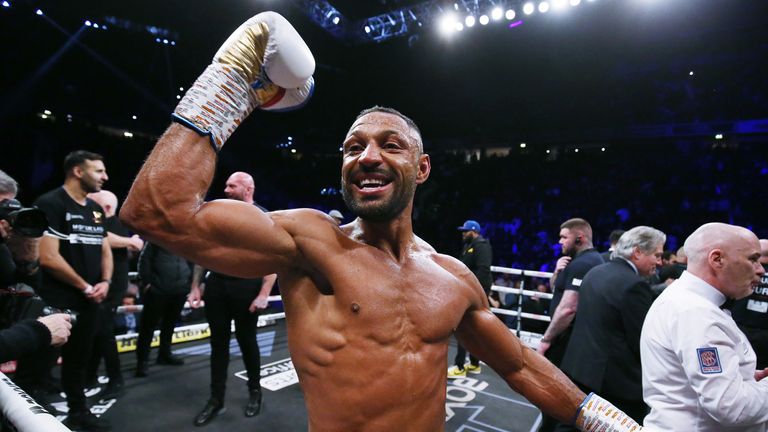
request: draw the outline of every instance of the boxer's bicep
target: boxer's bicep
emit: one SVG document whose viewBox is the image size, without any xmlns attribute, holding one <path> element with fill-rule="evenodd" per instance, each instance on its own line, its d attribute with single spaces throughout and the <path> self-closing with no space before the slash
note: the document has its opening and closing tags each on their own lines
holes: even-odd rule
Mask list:
<svg viewBox="0 0 768 432">
<path fill-rule="evenodd" d="M 280 215 L 285 212 L 265 213 L 253 205 L 233 200 L 218 200 L 205 203 L 193 214 L 185 232 L 180 233 L 161 245 L 203 267 L 229 275 L 247 278 L 257 277 L 278 272 L 301 263 L 296 243 L 284 225 L 285 217 Z"/>
</svg>

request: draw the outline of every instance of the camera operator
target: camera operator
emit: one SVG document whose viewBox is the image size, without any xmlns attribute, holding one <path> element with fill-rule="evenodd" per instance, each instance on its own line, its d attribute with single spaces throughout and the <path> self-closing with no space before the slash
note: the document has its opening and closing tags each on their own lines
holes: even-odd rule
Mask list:
<svg viewBox="0 0 768 432">
<path fill-rule="evenodd" d="M 113 272 L 113 258 L 107 235 L 105 211 L 100 205 L 86 197 L 88 193 L 100 191 L 103 184 L 108 178 L 102 155 L 81 150 L 69 153 L 64 160 L 65 184 L 40 196 L 34 203 L 47 215 L 49 227 L 40 244 L 40 264 L 43 272 L 39 295 L 52 307 L 72 309 L 78 313 L 69 342 L 62 347 L 61 384 L 66 395 L 69 412 L 64 424 L 72 429 L 92 431 L 110 430 L 111 426 L 105 419 L 94 416 L 88 408 L 84 391 L 87 365 L 93 347 L 98 318 L 98 306 L 108 294 Z"/>
<path fill-rule="evenodd" d="M 0 331 L 0 363 L 15 359 L 40 351 L 48 345 L 59 346 L 66 342 L 70 334 L 70 315 L 61 313 L 36 318 L 28 313 L 34 292 L 31 288 L 39 277 L 39 248 L 40 238 L 47 222 L 40 218 L 41 214 L 23 208 L 15 199 L 18 188 L 16 181 L 0 169 L 0 307 L 2 311 Z M 38 228 L 35 232 L 35 222 Z"/>
</svg>

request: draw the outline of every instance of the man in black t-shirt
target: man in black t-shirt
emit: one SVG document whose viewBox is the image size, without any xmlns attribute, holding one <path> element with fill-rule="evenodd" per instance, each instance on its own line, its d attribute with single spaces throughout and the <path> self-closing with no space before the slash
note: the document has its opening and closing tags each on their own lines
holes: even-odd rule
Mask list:
<svg viewBox="0 0 768 432">
<path fill-rule="evenodd" d="M 568 220 L 561 225 L 559 237 L 563 255 L 557 262 L 554 274 L 550 282 L 553 288 L 553 297 L 549 311 L 551 317 L 551 321 L 542 339 L 538 349 L 539 353 L 548 357 L 555 365 L 559 365 L 565 350 L 572 327 L 578 304 L 578 291 L 584 276 L 592 268 L 604 262 L 592 244 L 592 228 L 586 220 L 578 218 Z"/>
<path fill-rule="evenodd" d="M 92 415 L 87 406 L 84 393 L 85 373 L 96 331 L 98 304 L 106 298 L 110 287 L 113 270 L 112 253 L 106 235 L 106 216 L 102 207 L 86 197 L 88 193 L 98 192 L 104 182 L 108 180 L 102 156 L 86 151 L 75 151 L 66 156 L 64 163 L 65 180 L 64 185 L 39 197 L 34 204 L 46 213 L 49 223 L 49 228 L 40 244 L 40 260 L 43 276 L 39 294 L 51 307 L 71 309 L 78 314 L 69 342 L 62 347 L 62 386 L 67 398 L 69 413 L 65 424 L 72 429 L 92 431 L 110 430 L 109 423 Z"/>
<path fill-rule="evenodd" d="M 742 331 L 747 337 L 757 356 L 757 366 L 758 370 L 768 367 L 768 239 L 760 239 L 761 255 L 759 259 L 767 274 L 762 275 L 760 282 L 753 290 L 753 294 L 746 298 L 736 301 L 732 309 L 732 317 Z"/>
<path fill-rule="evenodd" d="M 594 267 L 604 262 L 600 254 L 594 247 L 592 241 L 593 235 L 591 226 L 586 220 L 579 218 L 575 218 L 565 221 L 560 227 L 559 240 L 563 255 L 557 262 L 554 274 L 549 282 L 553 288 L 553 297 L 549 311 L 551 321 L 541 340 L 537 351 L 548 358 L 552 363 L 559 367 L 568 344 L 575 316 L 577 312 L 579 289 L 583 279 L 587 272 Z M 558 421 L 545 415 L 539 432 L 553 431 Z"/>
<path fill-rule="evenodd" d="M 492 263 L 492 248 L 490 242 L 480 234 L 480 224 L 474 220 L 467 220 L 458 230 L 462 232 L 463 248 L 459 258 L 473 273 L 477 278 L 485 292 L 486 296 L 490 296 L 492 284 L 492 277 L 490 268 Z M 470 353 L 470 362 L 465 365 L 467 350 L 457 341 L 457 350 L 453 365 L 447 372 L 449 378 L 465 377 L 467 373 L 479 374 L 481 370 L 479 360 Z"/>
<path fill-rule="evenodd" d="M 97 378 L 100 361 L 103 355 L 107 375 L 109 379 L 108 385 L 98 396 L 103 399 L 113 398 L 121 394 L 124 384 L 114 331 L 114 317 L 116 308 L 122 304 L 122 300 L 128 288 L 129 252 L 137 253 L 141 251 L 144 243 L 138 235 L 131 236 L 126 228 L 122 225 L 117 216 L 118 200 L 115 194 L 107 190 L 102 190 L 98 192 L 88 194 L 88 198 L 101 205 L 105 212 L 106 217 L 105 224 L 108 239 L 113 255 L 113 270 L 112 283 L 105 300 L 99 304 L 99 315 L 93 352 L 89 361 L 86 377 L 89 385 L 94 384 Z"/>
</svg>

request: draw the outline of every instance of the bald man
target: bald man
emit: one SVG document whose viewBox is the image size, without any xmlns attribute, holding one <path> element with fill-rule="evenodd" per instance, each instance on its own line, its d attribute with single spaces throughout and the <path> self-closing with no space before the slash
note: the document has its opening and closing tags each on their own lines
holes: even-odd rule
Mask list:
<svg viewBox="0 0 768 432">
<path fill-rule="evenodd" d="M 765 272 L 760 262 L 760 245 L 756 236 L 745 228 L 719 223 L 709 223 L 698 228 L 686 241 L 684 247 L 688 257 L 688 268 L 679 279 L 671 284 L 652 305 L 646 317 L 641 334 L 641 355 L 644 400 L 652 409 L 643 424 L 653 430 L 711 432 L 722 431 L 764 432 L 768 430 L 768 379 L 768 369 L 757 371 L 755 352 L 726 309 L 730 301 L 750 296 Z"/>
<path fill-rule="evenodd" d="M 756 353 L 758 368 L 764 368 L 768 367 L 768 274 L 763 274 L 760 284 L 755 287 L 752 294 L 748 297 L 740 300 L 735 303 L 732 311 L 732 315 L 734 320 L 747 337 Z M 768 239 L 761 239 L 760 244 L 761 252 L 760 263 L 767 272 L 768 270 Z"/>
<path fill-rule="evenodd" d="M 124 382 L 121 371 L 121 367 L 114 334 L 114 314 L 128 288 L 129 252 L 139 252 L 143 246 L 143 242 L 138 235 L 131 236 L 116 216 L 118 208 L 118 200 L 116 195 L 110 191 L 103 189 L 86 196 L 103 207 L 106 216 L 105 223 L 109 244 L 112 250 L 113 264 L 113 270 L 112 281 L 105 301 L 99 304 L 96 339 L 86 372 L 86 376 L 89 386 L 96 386 L 99 364 L 102 356 L 104 357 L 106 372 L 109 379 L 108 385 L 98 396 L 103 399 L 112 399 L 121 394 L 124 386 Z"/>
<path fill-rule="evenodd" d="M 277 277 L 274 273 L 261 278 L 243 279 L 216 272 L 209 272 L 203 284 L 203 268 L 196 265 L 194 270 L 191 288 L 188 299 L 192 308 L 197 308 L 202 297 L 205 301 L 205 311 L 211 330 L 211 372 L 210 397 L 203 409 L 194 420 L 195 426 L 202 426 L 213 420 L 224 409 L 224 404 L 231 333 L 231 322 L 235 320 L 235 333 L 248 376 L 249 399 L 244 409 L 244 416 L 251 417 L 258 415 L 261 409 L 262 397 L 260 382 L 260 354 L 256 336 L 258 317 L 257 312 L 266 308 L 268 304 L 268 297 Z M 234 172 L 226 182 L 224 193 L 227 198 L 247 203 L 266 211 L 254 201 L 255 184 L 251 175 L 243 172 Z"/>
</svg>

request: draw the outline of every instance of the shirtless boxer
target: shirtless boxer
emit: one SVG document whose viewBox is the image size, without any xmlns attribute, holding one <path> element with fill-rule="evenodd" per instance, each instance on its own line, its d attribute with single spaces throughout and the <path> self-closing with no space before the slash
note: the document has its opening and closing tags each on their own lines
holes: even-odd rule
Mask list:
<svg viewBox="0 0 768 432">
<path fill-rule="evenodd" d="M 554 366 L 524 345 L 490 312 L 485 294 L 475 276 L 457 260 L 439 253 L 413 233 L 411 217 L 416 186 L 427 181 L 431 166 L 416 125 L 397 111 L 378 107 L 363 112 L 352 125 L 343 143 L 342 186 L 345 202 L 358 219 L 340 228 L 329 215 L 308 208 L 265 213 L 251 205 L 232 200 L 202 202 L 214 174 L 216 152 L 253 107 L 287 109 L 304 103 L 311 93 L 314 59 L 291 25 L 276 13 L 262 13 L 249 20 L 228 39 L 174 113 L 176 121 L 161 138 L 138 175 L 121 212 L 123 221 L 148 239 L 204 267 L 243 278 L 254 278 L 277 272 L 285 307 L 290 352 L 303 389 L 311 431 L 438 431 L 444 428 L 446 387 L 445 364 L 449 338 L 454 331 L 462 345 L 497 371 L 512 387 L 549 414 L 569 423 L 622 422 L 623 413 L 608 420 L 604 408 L 610 404 L 593 394 L 587 398 Z M 641 430 L 630 418 L 614 430 Z"/>
</svg>

